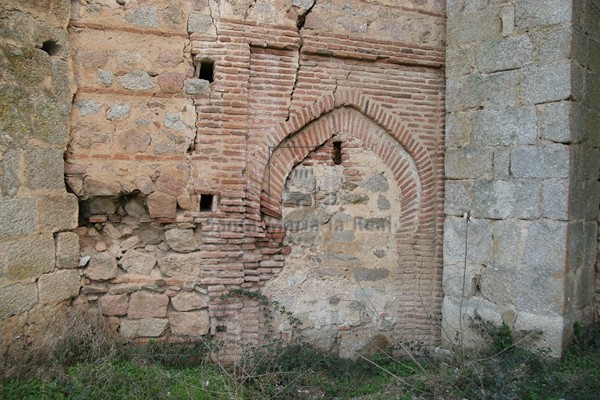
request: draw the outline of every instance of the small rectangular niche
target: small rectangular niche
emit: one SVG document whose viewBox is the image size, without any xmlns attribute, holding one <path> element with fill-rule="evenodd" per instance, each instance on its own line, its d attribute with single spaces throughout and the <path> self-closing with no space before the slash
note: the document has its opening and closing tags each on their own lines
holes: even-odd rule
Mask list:
<svg viewBox="0 0 600 400">
<path fill-rule="evenodd" d="M 199 199 L 199 211 L 202 212 L 212 212 L 216 211 L 217 197 L 215 194 L 200 194 Z"/>
<path fill-rule="evenodd" d="M 214 80 L 214 61 L 212 60 L 201 60 L 198 66 L 198 78 L 200 79 L 207 80 L 207 81 L 212 83 Z"/>
<path fill-rule="evenodd" d="M 340 141 L 335 141 L 334 140 L 333 145 L 332 159 L 335 165 L 340 165 L 342 162 L 342 142 Z"/>
</svg>

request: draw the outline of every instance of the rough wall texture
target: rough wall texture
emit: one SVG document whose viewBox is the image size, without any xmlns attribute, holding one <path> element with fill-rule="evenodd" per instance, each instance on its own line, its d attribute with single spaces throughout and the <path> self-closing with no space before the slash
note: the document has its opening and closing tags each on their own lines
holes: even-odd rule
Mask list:
<svg viewBox="0 0 600 400">
<path fill-rule="evenodd" d="M 76 233 L 68 232 L 77 226 L 77 198 L 65 191 L 63 154 L 69 139 L 69 115 L 72 97 L 72 87 L 69 57 L 69 45 L 66 29 L 69 19 L 70 1 L 3 1 L 0 7 L 0 164 L 1 171 L 0 194 L 0 353 L 12 346 L 27 346 L 32 338 L 38 338 L 59 323 L 69 299 L 79 294 L 80 283 L 78 239 Z"/>
<path fill-rule="evenodd" d="M 598 238 L 598 34 L 598 1 L 526 0 L 517 1 L 417 0 L 225 0 L 98 0 L 27 2 L 14 0 L 1 4 L 0 144 L 2 176 L 0 184 L 0 309 L 2 348 L 44 332 L 75 295 L 101 309 L 115 332 L 128 339 L 186 340 L 209 334 L 225 340 L 258 342 L 265 330 L 259 303 L 247 297 L 225 296 L 233 289 L 260 290 L 287 307 L 304 322 L 304 333 L 323 348 L 348 357 L 402 338 L 436 346 L 440 339 L 475 347 L 486 343 L 480 325 L 506 323 L 533 347 L 547 347 L 558 355 L 570 336 L 574 321 L 593 319 L 594 271 Z M 276 326 L 283 340 L 290 338 L 285 319 Z"/>
<path fill-rule="evenodd" d="M 597 230 L 598 180 L 598 131 L 597 82 L 595 53 L 598 45 L 597 2 L 548 0 L 475 2 L 455 0 L 447 2 L 447 28 L 446 213 L 444 249 L 444 331 L 446 339 L 455 343 L 461 338 L 474 347 L 485 340 L 476 329 L 476 319 L 506 324 L 522 335 L 529 335 L 531 345 L 550 348 L 558 355 L 570 337 L 574 320 L 589 321 L 592 315 L 593 283 Z"/>
<path fill-rule="evenodd" d="M 380 246 L 387 254 L 381 261 L 374 256 L 360 265 L 353 262 L 359 247 L 346 251 L 329 247 L 327 237 L 317 252 L 339 252 L 339 260 L 322 259 L 317 268 L 323 274 L 345 264 L 350 272 L 339 289 L 355 306 L 328 304 L 328 311 L 298 303 L 297 310 L 340 314 L 326 324 L 332 340 L 342 341 L 343 335 L 367 342 L 376 329 L 365 329 L 360 319 L 387 320 L 389 333 L 435 345 L 439 339 L 441 291 L 441 239 L 443 124 L 443 4 L 432 2 L 394 4 L 356 1 L 342 3 L 165 1 L 149 3 L 132 1 L 125 5 L 82 1 L 69 26 L 77 88 L 71 120 L 71 141 L 67 155 L 66 180 L 82 202 L 79 234 L 86 261 L 84 294 L 99 304 L 121 335 L 132 338 L 155 337 L 187 338 L 210 333 L 222 338 L 258 340 L 262 328 L 257 302 L 220 298 L 232 288 L 258 289 L 282 271 L 299 274 L 298 261 L 310 256 L 287 234 L 282 219 L 289 205 L 309 214 L 313 209 L 362 221 L 365 231 L 356 240 L 365 247 Z M 322 156 L 328 152 L 321 171 L 311 170 L 318 180 L 333 172 L 341 183 L 357 187 L 327 201 L 319 198 L 337 189 L 314 186 L 303 193 L 284 190 L 286 179 L 295 166 Z M 367 317 L 359 317 L 358 304 L 366 308 L 369 295 L 359 293 L 355 275 L 366 276 L 365 293 L 378 291 L 377 308 Z M 368 190 L 372 179 L 384 179 L 390 188 L 381 193 L 380 203 L 389 202 L 387 212 L 379 210 L 377 189 Z M 286 300 L 294 290 L 274 283 L 270 295 L 273 300 Z M 331 166 L 333 141 L 340 143 L 339 165 Z M 368 232 L 372 223 L 381 223 L 386 231 L 382 237 Z M 384 270 L 389 278 L 376 285 L 368 280 Z M 305 284 L 303 296 L 314 297 L 318 289 Z M 344 351 L 347 356 L 365 345 L 358 343 Z M 357 197 L 362 207 L 343 197 Z"/>
</svg>

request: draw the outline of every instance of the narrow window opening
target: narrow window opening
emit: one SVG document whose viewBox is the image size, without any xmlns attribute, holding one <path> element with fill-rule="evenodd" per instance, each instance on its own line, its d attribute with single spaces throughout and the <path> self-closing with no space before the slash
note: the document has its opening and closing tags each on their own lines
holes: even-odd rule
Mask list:
<svg viewBox="0 0 600 400">
<path fill-rule="evenodd" d="M 214 61 L 210 60 L 204 60 L 200 62 L 198 76 L 199 79 L 208 80 L 206 81 L 213 82 L 214 80 Z"/>
<path fill-rule="evenodd" d="M 342 142 L 340 141 L 336 141 L 334 142 L 333 143 L 333 148 L 332 159 L 335 165 L 340 165 L 342 162 Z"/>
<path fill-rule="evenodd" d="M 56 41 L 52 40 L 48 40 L 44 42 L 43 43 L 41 49 L 42 50 L 51 56 L 55 56 L 59 54 L 61 49 L 61 47 Z"/>
<path fill-rule="evenodd" d="M 200 196 L 200 211 L 203 212 L 209 212 L 213 211 L 214 199 L 215 196 L 210 194 L 203 194 L 201 195 Z"/>
</svg>

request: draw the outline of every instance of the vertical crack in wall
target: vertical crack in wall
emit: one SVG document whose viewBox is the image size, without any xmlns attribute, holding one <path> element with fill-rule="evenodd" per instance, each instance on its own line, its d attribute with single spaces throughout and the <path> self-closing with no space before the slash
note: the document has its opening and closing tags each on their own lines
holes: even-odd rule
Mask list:
<svg viewBox="0 0 600 400">
<path fill-rule="evenodd" d="M 301 63 L 303 40 L 301 33 L 301 30 L 304 29 L 304 26 L 306 18 L 310 13 L 316 4 L 318 0 L 314 0 L 311 6 L 303 13 L 297 17 L 297 21 L 296 25 L 298 32 L 300 42 L 297 53 L 297 60 L 295 76 L 293 85 L 289 95 L 288 114 L 286 120 L 288 121 L 290 117 L 293 102 L 293 98 L 298 82 L 299 74 Z"/>
</svg>

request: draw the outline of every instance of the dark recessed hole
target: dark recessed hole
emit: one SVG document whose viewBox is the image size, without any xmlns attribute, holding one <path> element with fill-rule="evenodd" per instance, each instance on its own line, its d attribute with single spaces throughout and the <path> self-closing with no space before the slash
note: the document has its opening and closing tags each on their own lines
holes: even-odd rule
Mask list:
<svg viewBox="0 0 600 400">
<path fill-rule="evenodd" d="M 333 159 L 334 164 L 339 165 L 342 163 L 342 142 L 340 141 L 334 141 L 333 144 L 332 161 Z"/>
<path fill-rule="evenodd" d="M 216 332 L 226 332 L 226 326 L 220 325 L 218 326 L 216 326 Z"/>
<path fill-rule="evenodd" d="M 49 55 L 52 56 L 59 55 L 60 51 L 61 51 L 61 47 L 58 43 L 53 40 L 46 40 L 42 45 L 41 49 Z"/>
<path fill-rule="evenodd" d="M 214 80 L 214 61 L 210 60 L 204 60 L 200 62 L 198 76 L 199 79 L 208 80 L 206 81 L 213 82 Z"/>
<path fill-rule="evenodd" d="M 203 212 L 208 212 L 213 211 L 214 198 L 215 196 L 211 194 L 201 194 L 200 197 L 200 211 Z"/>
</svg>

